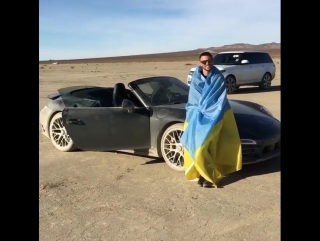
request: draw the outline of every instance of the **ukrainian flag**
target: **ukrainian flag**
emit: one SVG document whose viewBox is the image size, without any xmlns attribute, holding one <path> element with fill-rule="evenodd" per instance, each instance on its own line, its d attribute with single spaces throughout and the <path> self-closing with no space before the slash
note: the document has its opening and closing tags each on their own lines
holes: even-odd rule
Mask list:
<svg viewBox="0 0 320 241">
<path fill-rule="evenodd" d="M 241 143 L 233 112 L 227 98 L 226 85 L 224 77 L 218 69 L 214 66 L 207 78 L 201 76 L 201 68 L 199 65 L 193 74 L 190 86 L 189 97 L 186 107 L 186 120 L 184 126 L 184 132 L 180 140 L 184 148 L 184 166 L 186 178 L 190 180 L 197 178 L 201 175 L 202 177 L 216 185 L 221 178 L 230 173 L 241 170 L 242 166 L 242 156 Z"/>
</svg>

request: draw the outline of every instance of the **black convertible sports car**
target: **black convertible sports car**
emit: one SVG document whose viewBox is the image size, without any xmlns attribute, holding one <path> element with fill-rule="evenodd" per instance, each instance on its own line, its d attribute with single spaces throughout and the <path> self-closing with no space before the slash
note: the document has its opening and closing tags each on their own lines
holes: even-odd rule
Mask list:
<svg viewBox="0 0 320 241">
<path fill-rule="evenodd" d="M 123 83 L 118 83 L 113 87 L 81 86 L 64 88 L 57 91 L 60 93 L 48 95 L 49 101 L 40 113 L 40 122 L 42 133 L 51 140 L 53 145 L 60 151 L 71 151 L 78 148 L 85 151 L 121 151 L 163 158 L 170 167 L 178 171 L 183 171 L 183 149 L 180 143 L 179 139 L 183 131 L 183 125 L 186 113 L 185 108 L 188 98 L 189 86 L 176 78 L 160 76 L 140 79 L 130 82 L 127 89 Z M 242 144 L 243 158 L 243 164 L 260 162 L 280 155 L 280 121 L 273 117 L 267 109 L 259 104 L 246 101 L 229 100 L 234 113 Z"/>
</svg>

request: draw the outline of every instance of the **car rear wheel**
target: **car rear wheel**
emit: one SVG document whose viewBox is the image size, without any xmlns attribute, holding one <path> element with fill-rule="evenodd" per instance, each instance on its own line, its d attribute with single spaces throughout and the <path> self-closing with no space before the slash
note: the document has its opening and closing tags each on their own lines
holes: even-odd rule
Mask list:
<svg viewBox="0 0 320 241">
<path fill-rule="evenodd" d="M 58 112 L 51 119 L 49 127 L 50 139 L 55 148 L 59 150 L 59 151 L 68 152 L 76 149 L 76 147 L 74 143 L 68 134 L 63 124 L 62 117 L 62 113 Z"/>
<path fill-rule="evenodd" d="M 271 75 L 269 73 L 265 73 L 264 76 L 263 76 L 259 86 L 261 88 L 259 89 L 265 90 L 269 89 L 271 86 Z"/>
<path fill-rule="evenodd" d="M 184 171 L 184 165 L 183 148 L 180 142 L 180 138 L 183 132 L 183 123 L 180 123 L 172 125 L 166 129 L 162 136 L 161 141 L 161 153 L 163 158 L 170 168 L 171 168 L 177 171 L 182 172 Z"/>
<path fill-rule="evenodd" d="M 227 91 L 228 94 L 234 93 L 238 88 L 237 89 L 236 81 L 235 77 L 234 77 L 230 75 L 226 77 Z"/>
</svg>

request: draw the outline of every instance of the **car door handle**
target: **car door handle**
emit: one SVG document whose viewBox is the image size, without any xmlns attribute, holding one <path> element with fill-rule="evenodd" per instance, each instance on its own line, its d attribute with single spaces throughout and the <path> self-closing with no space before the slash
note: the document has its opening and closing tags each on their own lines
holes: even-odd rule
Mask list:
<svg viewBox="0 0 320 241">
<path fill-rule="evenodd" d="M 72 125 L 70 124 L 79 125 L 83 125 L 84 123 L 84 122 L 78 119 L 68 119 L 67 118 L 66 123 Z"/>
</svg>

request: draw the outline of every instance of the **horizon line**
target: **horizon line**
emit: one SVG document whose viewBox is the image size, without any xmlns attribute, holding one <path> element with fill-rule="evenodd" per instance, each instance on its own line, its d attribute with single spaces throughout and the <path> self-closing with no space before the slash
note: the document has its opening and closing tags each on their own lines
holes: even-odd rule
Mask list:
<svg viewBox="0 0 320 241">
<path fill-rule="evenodd" d="M 165 54 L 178 53 L 199 51 L 205 49 L 220 49 L 227 48 L 231 46 L 240 45 L 249 45 L 253 47 L 257 47 L 265 45 L 272 44 L 281 45 L 281 42 L 270 42 L 266 43 L 258 44 L 240 43 L 228 44 L 221 46 L 217 47 L 211 46 L 213 47 L 199 48 L 191 50 L 178 51 L 170 52 L 164 52 L 152 53 L 144 54 L 124 55 L 115 56 L 95 57 L 89 57 L 73 59 L 55 59 L 39 60 L 39 62 L 43 62 L 54 61 L 56 62 L 61 61 L 83 60 L 92 59 L 114 58 L 132 57 L 139 56 L 156 55 L 161 54 Z M 238 51 L 240 50 L 236 50 L 234 51 Z"/>
</svg>

